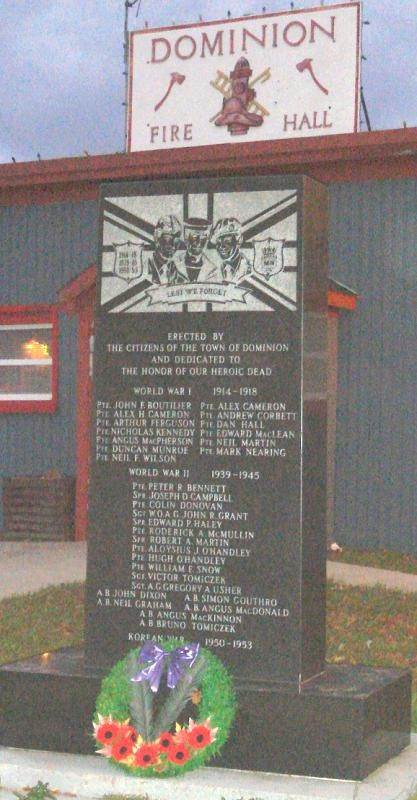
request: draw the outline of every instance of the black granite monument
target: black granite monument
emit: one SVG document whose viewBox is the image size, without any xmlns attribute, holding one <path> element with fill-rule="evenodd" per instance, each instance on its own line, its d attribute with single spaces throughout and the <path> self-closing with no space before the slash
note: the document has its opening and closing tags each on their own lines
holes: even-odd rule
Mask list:
<svg viewBox="0 0 417 800">
<path fill-rule="evenodd" d="M 230 767 L 359 780 L 410 742 L 410 675 L 406 672 L 325 666 L 325 594 L 327 227 L 325 187 L 304 177 L 272 177 L 219 180 L 113 184 L 103 189 L 100 263 L 94 373 L 96 404 L 94 425 L 88 562 L 86 654 L 63 653 L 48 664 L 11 665 L 0 671 L 5 723 L 1 741 L 10 745 L 59 749 L 52 730 L 45 725 L 39 743 L 18 740 L 19 725 L 12 722 L 16 692 L 28 700 L 29 694 L 57 696 L 66 709 L 68 734 L 59 740 L 61 749 L 86 752 L 93 748 L 86 738 L 101 674 L 130 649 L 148 640 L 182 636 L 214 651 L 234 673 L 238 698 L 238 739 L 232 736 L 218 764 Z"/>
<path fill-rule="evenodd" d="M 323 188 L 297 179 L 242 181 L 115 186 L 103 198 L 103 263 L 96 343 L 96 445 L 90 506 L 87 659 L 108 667 L 129 648 L 152 636 L 182 635 L 214 650 L 241 680 L 294 687 L 323 671 L 325 641 L 324 630 L 326 418 L 326 235 Z M 126 223 L 137 232 L 138 243 L 127 242 Z M 191 240 L 197 255 L 186 264 Z M 150 269 L 161 256 L 160 275 Z"/>
</svg>

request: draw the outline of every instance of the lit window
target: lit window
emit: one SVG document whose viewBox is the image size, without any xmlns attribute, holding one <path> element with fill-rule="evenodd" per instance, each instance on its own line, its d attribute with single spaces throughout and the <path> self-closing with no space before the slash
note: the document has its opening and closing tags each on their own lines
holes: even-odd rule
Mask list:
<svg viewBox="0 0 417 800">
<path fill-rule="evenodd" d="M 0 307 L 0 412 L 50 412 L 56 410 L 57 396 L 57 316 L 55 307 L 40 306 L 14 308 L 8 307 Z"/>
</svg>

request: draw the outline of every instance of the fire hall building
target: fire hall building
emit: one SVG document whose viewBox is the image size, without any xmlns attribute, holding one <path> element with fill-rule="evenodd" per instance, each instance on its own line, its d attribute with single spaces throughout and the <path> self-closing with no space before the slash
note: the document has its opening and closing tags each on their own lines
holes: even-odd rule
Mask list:
<svg viewBox="0 0 417 800">
<path fill-rule="evenodd" d="M 0 166 L 0 429 L 1 457 L 0 538 L 87 538 L 87 516 L 96 268 L 98 245 L 99 186 L 114 181 L 281 174 L 307 175 L 329 186 L 328 382 L 329 402 L 328 458 L 328 536 L 342 545 L 370 549 L 384 548 L 417 554 L 416 485 L 417 459 L 416 391 L 417 375 L 415 348 L 417 313 L 417 128 L 369 133 L 335 135 L 242 144 L 237 148 L 230 144 L 172 150 L 168 157 L 161 151 L 62 159 Z M 128 213 L 120 222 L 128 239 L 135 229 Z"/>
</svg>

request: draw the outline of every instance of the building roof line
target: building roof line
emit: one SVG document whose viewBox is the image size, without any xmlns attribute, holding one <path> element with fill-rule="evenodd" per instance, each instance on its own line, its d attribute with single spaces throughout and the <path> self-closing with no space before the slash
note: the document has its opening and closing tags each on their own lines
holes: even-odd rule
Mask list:
<svg viewBox="0 0 417 800">
<path fill-rule="evenodd" d="M 356 162 L 378 163 L 382 161 L 386 164 L 387 178 L 396 173 L 395 164 L 401 162 L 415 165 L 413 172 L 417 176 L 417 128 L 400 129 L 351 134 L 303 137 L 297 139 L 239 143 L 239 148 L 232 144 L 131 153 L 119 153 L 4 164 L 0 165 L 0 190 L 15 189 L 26 187 L 79 184 L 96 184 L 108 180 L 164 176 L 205 174 L 222 169 L 230 174 L 238 171 L 271 170 L 299 171 L 303 168 L 310 173 L 310 168 L 320 168 L 334 164 L 354 167 Z"/>
</svg>

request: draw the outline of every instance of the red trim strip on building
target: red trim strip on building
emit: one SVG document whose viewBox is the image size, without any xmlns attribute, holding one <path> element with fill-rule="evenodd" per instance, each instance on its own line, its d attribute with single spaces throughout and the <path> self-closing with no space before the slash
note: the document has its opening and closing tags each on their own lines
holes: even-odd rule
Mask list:
<svg viewBox="0 0 417 800">
<path fill-rule="evenodd" d="M 84 293 L 78 305 L 78 343 L 77 366 L 77 385 L 76 389 L 77 399 L 76 440 L 76 495 L 75 518 L 75 541 L 86 540 L 88 519 L 88 497 L 90 470 L 90 448 L 92 404 L 92 381 L 90 373 L 90 339 L 93 329 L 94 292 L 91 290 Z"/>
<path fill-rule="evenodd" d="M 64 311 L 70 317 L 79 310 L 78 306 L 81 296 L 87 291 L 95 287 L 97 272 L 96 264 L 92 264 L 81 273 L 62 288 L 59 293 L 59 303 L 60 309 Z"/>
<path fill-rule="evenodd" d="M 330 290 L 328 292 L 328 306 L 332 309 L 336 309 L 355 310 L 357 303 L 357 296 L 340 291 Z"/>
<path fill-rule="evenodd" d="M 247 143 L 217 145 L 138 153 L 104 155 L 0 165 L 0 205 L 14 205 L 41 204 L 66 200 L 97 199 L 100 183 L 106 181 L 178 177 L 230 175 L 239 174 L 303 173 L 326 183 L 417 177 L 417 127 L 395 130 Z"/>
</svg>

